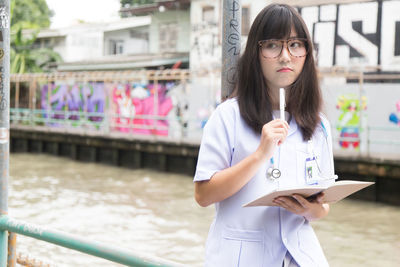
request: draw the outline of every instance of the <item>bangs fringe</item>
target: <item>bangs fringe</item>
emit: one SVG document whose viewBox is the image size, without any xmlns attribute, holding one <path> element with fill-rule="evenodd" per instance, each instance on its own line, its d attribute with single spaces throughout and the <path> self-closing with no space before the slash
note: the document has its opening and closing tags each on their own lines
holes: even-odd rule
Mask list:
<svg viewBox="0 0 400 267">
<path fill-rule="evenodd" d="M 262 36 L 262 40 L 271 39 L 285 39 L 289 38 L 293 27 L 296 32 L 297 37 L 306 38 L 307 36 L 305 32 L 301 21 L 297 17 L 293 15 L 291 11 L 285 7 L 278 5 L 265 14 L 263 24 L 265 25 L 263 29 Z"/>
<path fill-rule="evenodd" d="M 265 21 L 263 31 L 263 40 L 270 39 L 284 39 L 289 37 L 291 33 L 293 22 L 293 16 L 291 12 L 286 8 L 280 7 L 282 6 L 278 6 L 266 13 L 264 17 Z"/>
</svg>

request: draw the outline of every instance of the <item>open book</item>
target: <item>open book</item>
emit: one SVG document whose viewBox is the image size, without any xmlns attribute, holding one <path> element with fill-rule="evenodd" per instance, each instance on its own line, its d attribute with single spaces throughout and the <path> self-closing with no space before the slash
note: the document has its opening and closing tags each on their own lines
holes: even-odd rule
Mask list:
<svg viewBox="0 0 400 267">
<path fill-rule="evenodd" d="M 348 196 L 370 185 L 374 184 L 374 182 L 367 182 L 347 180 L 343 180 L 334 183 L 328 186 L 313 185 L 307 186 L 297 187 L 282 189 L 275 190 L 248 203 L 243 205 L 243 207 L 262 206 L 277 206 L 273 201 L 274 199 L 280 196 L 290 196 L 294 194 L 299 194 L 306 198 L 310 199 L 314 196 L 321 192 L 324 192 L 323 203 L 330 203 L 339 201 Z"/>
</svg>

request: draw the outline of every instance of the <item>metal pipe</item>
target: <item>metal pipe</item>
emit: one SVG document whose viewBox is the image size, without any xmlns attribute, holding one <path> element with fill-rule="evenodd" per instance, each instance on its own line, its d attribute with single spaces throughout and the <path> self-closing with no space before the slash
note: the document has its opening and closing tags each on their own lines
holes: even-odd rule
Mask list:
<svg viewBox="0 0 400 267">
<path fill-rule="evenodd" d="M 7 267 L 15 267 L 16 265 L 17 258 L 16 253 L 16 249 L 17 235 L 14 233 L 10 232 L 8 236 L 8 254 Z"/>
<path fill-rule="evenodd" d="M 0 230 L 13 232 L 51 243 L 98 257 L 129 266 L 147 267 L 154 266 L 183 266 L 183 265 L 169 261 L 157 258 L 153 258 L 142 256 L 133 255 L 129 250 L 118 248 L 98 242 L 91 241 L 86 238 L 50 229 L 11 218 L 5 215 L 0 217 Z"/>
<path fill-rule="evenodd" d="M 222 63 L 221 86 L 221 99 L 224 100 L 233 92 L 236 81 L 237 62 L 239 58 L 240 54 L 241 46 L 241 17 L 242 13 L 241 4 L 241 0 L 223 0 L 223 22 L 222 57 Z"/>
<path fill-rule="evenodd" d="M 10 81 L 9 77 L 10 65 L 10 11 L 9 0 L 0 0 L 0 218 L 8 214 L 8 188 L 9 166 L 9 93 L 10 89 L 9 87 Z M 0 231 L 0 266 L 6 266 L 7 260 L 7 253 L 8 235 L 5 230 Z"/>
</svg>

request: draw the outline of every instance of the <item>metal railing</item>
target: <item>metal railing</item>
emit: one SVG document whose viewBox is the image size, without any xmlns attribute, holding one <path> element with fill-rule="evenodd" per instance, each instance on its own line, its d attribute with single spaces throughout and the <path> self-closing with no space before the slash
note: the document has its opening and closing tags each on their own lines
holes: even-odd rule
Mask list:
<svg viewBox="0 0 400 267">
<path fill-rule="evenodd" d="M 11 128 L 31 128 L 39 131 L 83 134 L 112 136 L 124 136 L 129 138 L 148 139 L 166 139 L 166 141 L 172 141 L 182 142 L 189 141 L 192 143 L 200 143 L 202 127 L 202 120 L 195 118 L 176 116 L 170 116 L 138 115 L 128 117 L 117 114 L 94 112 L 62 111 L 46 110 L 35 110 L 19 108 L 10 108 L 10 118 Z M 189 123 L 191 123 L 192 131 L 196 131 L 200 134 L 188 137 L 188 132 Z"/>
<path fill-rule="evenodd" d="M 11 218 L 4 215 L 0 217 L 0 231 L 7 231 L 27 236 L 78 251 L 104 259 L 129 266 L 147 267 L 154 266 L 178 266 L 178 264 L 158 258 L 135 255 L 129 251 L 121 248 L 118 248 L 98 242 L 91 241 L 78 236 L 50 229 Z M 9 249 L 14 250 L 15 244 L 9 244 Z"/>
</svg>

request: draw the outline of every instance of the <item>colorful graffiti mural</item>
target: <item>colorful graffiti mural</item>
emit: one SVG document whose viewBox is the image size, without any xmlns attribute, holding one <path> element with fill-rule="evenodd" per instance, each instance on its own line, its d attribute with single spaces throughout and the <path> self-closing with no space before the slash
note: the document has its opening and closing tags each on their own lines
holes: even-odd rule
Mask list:
<svg viewBox="0 0 400 267">
<path fill-rule="evenodd" d="M 81 126 L 83 121 L 87 124 L 88 122 L 98 127 L 100 123 L 104 121 L 106 115 L 112 114 L 113 126 L 111 130 L 129 133 L 168 136 L 168 122 L 165 118 L 172 109 L 174 105 L 171 97 L 165 94 L 175 86 L 175 82 L 170 82 L 163 84 L 142 84 L 138 83 L 130 84 L 117 84 L 111 87 L 112 96 L 111 103 L 108 103 L 107 91 L 109 87 L 105 86 L 101 81 L 97 83 L 73 84 L 72 85 L 62 84 L 46 84 L 42 86 L 41 95 L 41 108 L 46 119 L 51 117 L 51 121 L 45 123 L 49 126 L 59 126 L 67 121 L 73 126 Z M 84 112 L 84 116 L 80 116 L 80 112 Z M 87 113 L 95 113 L 86 117 Z M 151 116 L 157 116 L 157 119 L 151 118 Z M 62 111 L 68 111 L 67 115 Z"/>
<path fill-rule="evenodd" d="M 339 145 L 343 148 L 351 148 L 358 149 L 359 145 L 360 125 L 360 110 L 366 110 L 367 106 L 367 100 L 365 96 L 360 97 L 354 94 L 348 94 L 346 95 L 342 95 L 338 97 L 336 108 L 341 111 L 340 116 L 339 114 L 337 129 L 340 133 L 340 138 L 353 138 L 350 140 L 340 140 Z"/>
<path fill-rule="evenodd" d="M 41 102 L 41 108 L 45 111 L 55 111 L 55 115 L 50 116 L 54 119 L 70 120 L 73 126 L 80 125 L 79 122 L 83 120 L 91 122 L 101 122 L 105 116 L 90 116 L 86 118 L 79 116 L 76 112 L 104 113 L 106 97 L 103 83 L 98 83 L 76 84 L 71 85 L 63 84 L 56 84 L 52 83 L 50 84 L 46 84 L 42 87 Z M 57 111 L 68 111 L 72 113 L 66 119 L 64 114 Z M 44 117 L 48 117 L 47 113 L 43 113 Z M 56 125 L 55 122 L 46 124 Z"/>
<path fill-rule="evenodd" d="M 399 126 L 400 126 L 400 99 L 398 102 L 397 100 L 396 106 L 397 112 L 394 112 L 389 115 L 389 121 Z"/>
<path fill-rule="evenodd" d="M 134 84 L 118 85 L 113 88 L 113 100 L 118 116 L 115 120 L 116 124 L 118 125 L 117 130 L 124 132 L 129 132 L 150 135 L 148 134 L 155 135 L 168 136 L 168 123 L 166 117 L 173 107 L 172 97 L 166 96 L 166 92 L 175 86 L 175 83 L 172 82 L 164 84 L 157 84 L 157 87 L 153 84 Z M 148 117 L 155 116 L 154 115 L 161 118 L 155 120 Z M 157 98 L 155 93 L 157 89 Z"/>
</svg>

